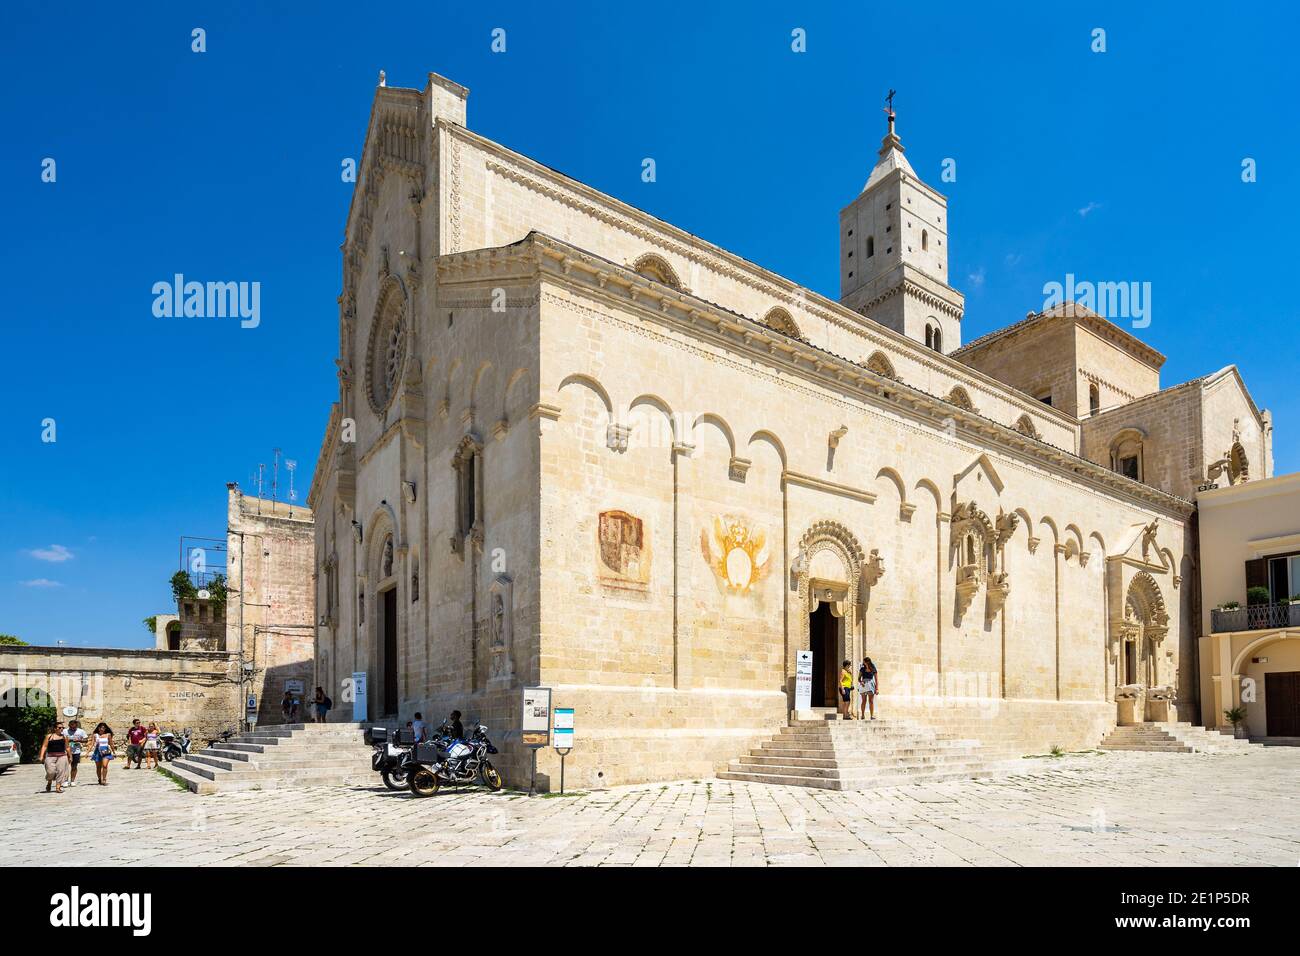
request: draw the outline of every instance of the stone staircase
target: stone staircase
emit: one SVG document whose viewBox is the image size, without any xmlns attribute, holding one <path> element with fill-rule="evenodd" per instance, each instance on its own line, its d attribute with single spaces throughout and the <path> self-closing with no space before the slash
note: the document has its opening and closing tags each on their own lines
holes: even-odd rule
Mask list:
<svg viewBox="0 0 1300 956">
<path fill-rule="evenodd" d="M 910 720 L 894 718 L 845 721 L 832 711 L 799 713 L 776 736 L 732 762 L 717 777 L 726 780 L 837 790 L 852 790 L 969 778 L 987 774 L 1001 753 L 992 752 L 979 741 L 935 731 Z"/>
<path fill-rule="evenodd" d="M 202 794 L 242 790 L 266 790 L 290 787 L 333 786 L 374 783 L 376 777 L 371 768 L 371 748 L 364 744 L 362 724 L 354 723 L 267 725 L 161 765 L 194 792 Z"/>
<path fill-rule="evenodd" d="M 1249 740 L 1235 738 L 1231 734 L 1215 730 L 1211 730 L 1184 722 L 1146 722 L 1141 724 L 1118 726 L 1103 739 L 1099 749 L 1113 751 L 1136 751 L 1231 754 L 1249 753 L 1253 746 Z"/>
</svg>

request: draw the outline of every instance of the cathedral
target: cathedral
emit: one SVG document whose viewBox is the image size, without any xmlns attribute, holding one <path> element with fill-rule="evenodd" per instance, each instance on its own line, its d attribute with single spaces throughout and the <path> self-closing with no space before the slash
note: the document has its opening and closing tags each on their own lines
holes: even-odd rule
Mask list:
<svg viewBox="0 0 1300 956">
<path fill-rule="evenodd" d="M 963 297 L 949 277 L 947 199 L 914 173 L 890 112 L 886 134 L 862 188 L 839 213 L 841 297 L 829 299 L 471 131 L 465 88 L 432 73 L 423 89 L 377 88 L 342 249 L 337 402 L 332 406 L 309 498 L 316 520 L 316 681 L 336 696 L 354 672 L 367 673 L 370 719 L 437 718 L 454 708 L 489 725 L 500 740 L 507 779 L 526 779 L 528 756 L 518 739 L 522 687 L 551 687 L 555 706 L 575 708 L 576 742 L 566 772 L 580 786 L 708 776 L 792 719 L 800 652 L 812 651 L 809 707 L 834 706 L 841 661 L 871 657 L 880 671 L 879 712 L 1000 740 L 1022 753 L 1091 748 L 1118 723 L 1199 719 L 1195 496 L 1206 480 L 1270 477 L 1272 428 L 1232 365 L 1184 384 L 1161 385 L 1162 354 L 1089 308 L 1066 301 L 963 345 Z M 539 754 L 539 771 L 553 774 L 559 761 L 551 750 Z"/>
</svg>

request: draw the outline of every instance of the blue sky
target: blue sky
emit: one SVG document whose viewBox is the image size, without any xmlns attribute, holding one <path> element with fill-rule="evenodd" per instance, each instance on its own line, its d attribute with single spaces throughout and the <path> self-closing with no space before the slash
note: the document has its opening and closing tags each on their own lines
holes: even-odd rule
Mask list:
<svg viewBox="0 0 1300 956">
<path fill-rule="evenodd" d="M 1218 8 L 1185 4 L 850 5 L 830 4 L 484 4 L 470 13 L 431 3 L 365 15 L 357 4 L 44 4 L 7 3 L 0 32 L 0 207 L 4 214 L 3 374 L 0 379 L 0 630 L 37 643 L 138 646 L 150 643 L 140 618 L 167 610 L 180 535 L 223 535 L 226 481 L 248 482 L 276 446 L 300 463 L 296 485 L 303 500 L 335 387 L 340 242 L 352 185 L 340 181 L 341 160 L 359 155 L 378 69 L 396 86 L 420 86 L 431 69 L 470 87 L 470 128 L 832 297 L 837 297 L 837 212 L 862 188 L 883 132 L 882 96 L 896 87 L 899 131 L 916 172 L 949 196 L 951 279 L 966 295 L 965 341 L 1042 307 L 1044 282 L 1079 279 L 1151 282 L 1152 325 L 1136 334 L 1169 356 L 1161 381 L 1168 386 L 1236 362 L 1259 404 L 1275 413 L 1277 472 L 1298 469 L 1293 226 L 1300 169 L 1294 10 L 1279 3 Z M 261 282 L 261 325 L 246 330 L 236 320 L 155 318 L 151 286 L 179 272 L 196 279 Z M 657 182 L 640 181 L 642 158 L 656 159 Z M 192 28 L 206 29 L 207 52 L 191 52 Z M 1242 160 L 1257 161 L 1258 182 L 1242 183 Z M 506 30 L 506 53 L 491 52 L 491 30 Z M 40 441 L 44 418 L 56 419 L 57 442 Z M 791 52 L 793 29 L 806 30 L 807 53 Z M 1106 53 L 1091 52 L 1093 29 L 1106 30 Z M 941 163 L 956 160 L 956 182 L 940 182 Z M 45 157 L 56 160 L 56 182 L 40 181 Z"/>
</svg>

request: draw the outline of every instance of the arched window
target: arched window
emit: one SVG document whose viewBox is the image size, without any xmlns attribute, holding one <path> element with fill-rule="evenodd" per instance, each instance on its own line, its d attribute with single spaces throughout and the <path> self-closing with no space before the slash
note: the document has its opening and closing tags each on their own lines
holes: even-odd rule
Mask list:
<svg viewBox="0 0 1300 956">
<path fill-rule="evenodd" d="M 1228 471 L 1230 485 L 1234 485 L 1249 480 L 1249 465 L 1245 450 L 1240 442 L 1234 442 L 1229 454 Z"/>
<path fill-rule="evenodd" d="M 943 352 L 942 341 L 942 333 L 940 328 L 936 325 L 934 328 L 933 337 L 933 344 L 932 346 L 934 350 L 941 353 Z"/>
<path fill-rule="evenodd" d="M 1094 382 L 1089 385 L 1089 404 L 1090 414 L 1094 415 L 1098 413 L 1100 407 L 1099 388 Z"/>
<path fill-rule="evenodd" d="M 934 335 L 935 331 L 933 326 L 927 322 L 925 332 L 925 344 L 927 348 L 934 348 Z"/>
<path fill-rule="evenodd" d="M 1110 448 L 1112 470 L 1127 477 L 1140 482 L 1145 480 L 1144 476 L 1143 433 L 1134 428 L 1129 428 L 1118 433 L 1112 441 Z"/>
<path fill-rule="evenodd" d="M 868 235 L 867 240 L 867 247 L 866 254 L 868 258 L 874 256 L 874 237 Z"/>
<path fill-rule="evenodd" d="M 928 231 L 924 229 L 922 231 L 921 243 L 921 247 L 923 251 L 928 250 Z"/>
<path fill-rule="evenodd" d="M 1023 435 L 1033 438 L 1040 438 L 1032 420 L 1028 415 L 1022 415 L 1016 423 L 1016 430 Z"/>
</svg>

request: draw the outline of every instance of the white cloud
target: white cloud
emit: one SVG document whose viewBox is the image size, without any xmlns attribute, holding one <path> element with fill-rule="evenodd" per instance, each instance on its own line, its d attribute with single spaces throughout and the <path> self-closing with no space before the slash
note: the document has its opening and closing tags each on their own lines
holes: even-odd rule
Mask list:
<svg viewBox="0 0 1300 956">
<path fill-rule="evenodd" d="M 967 278 L 970 285 L 975 288 L 980 288 L 985 284 L 986 278 L 986 271 L 984 267 L 980 267 L 977 271 L 969 274 Z"/>
<path fill-rule="evenodd" d="M 1004 259 L 1005 265 L 1009 267 L 1013 267 L 1019 264 L 1023 258 L 1022 254 L 1018 253 L 1007 253 Z"/>
<path fill-rule="evenodd" d="M 61 583 L 53 580 L 42 578 L 38 578 L 21 582 L 25 587 L 40 588 L 51 588 L 62 587 Z"/>
<path fill-rule="evenodd" d="M 1077 210 L 1080 217 L 1085 217 L 1097 209 L 1101 207 L 1101 204 L 1091 200 L 1087 205 Z"/>
<path fill-rule="evenodd" d="M 74 555 L 68 547 L 58 544 L 53 544 L 46 548 L 31 549 L 28 553 L 39 560 L 55 563 L 60 563 L 72 559 Z"/>
</svg>

